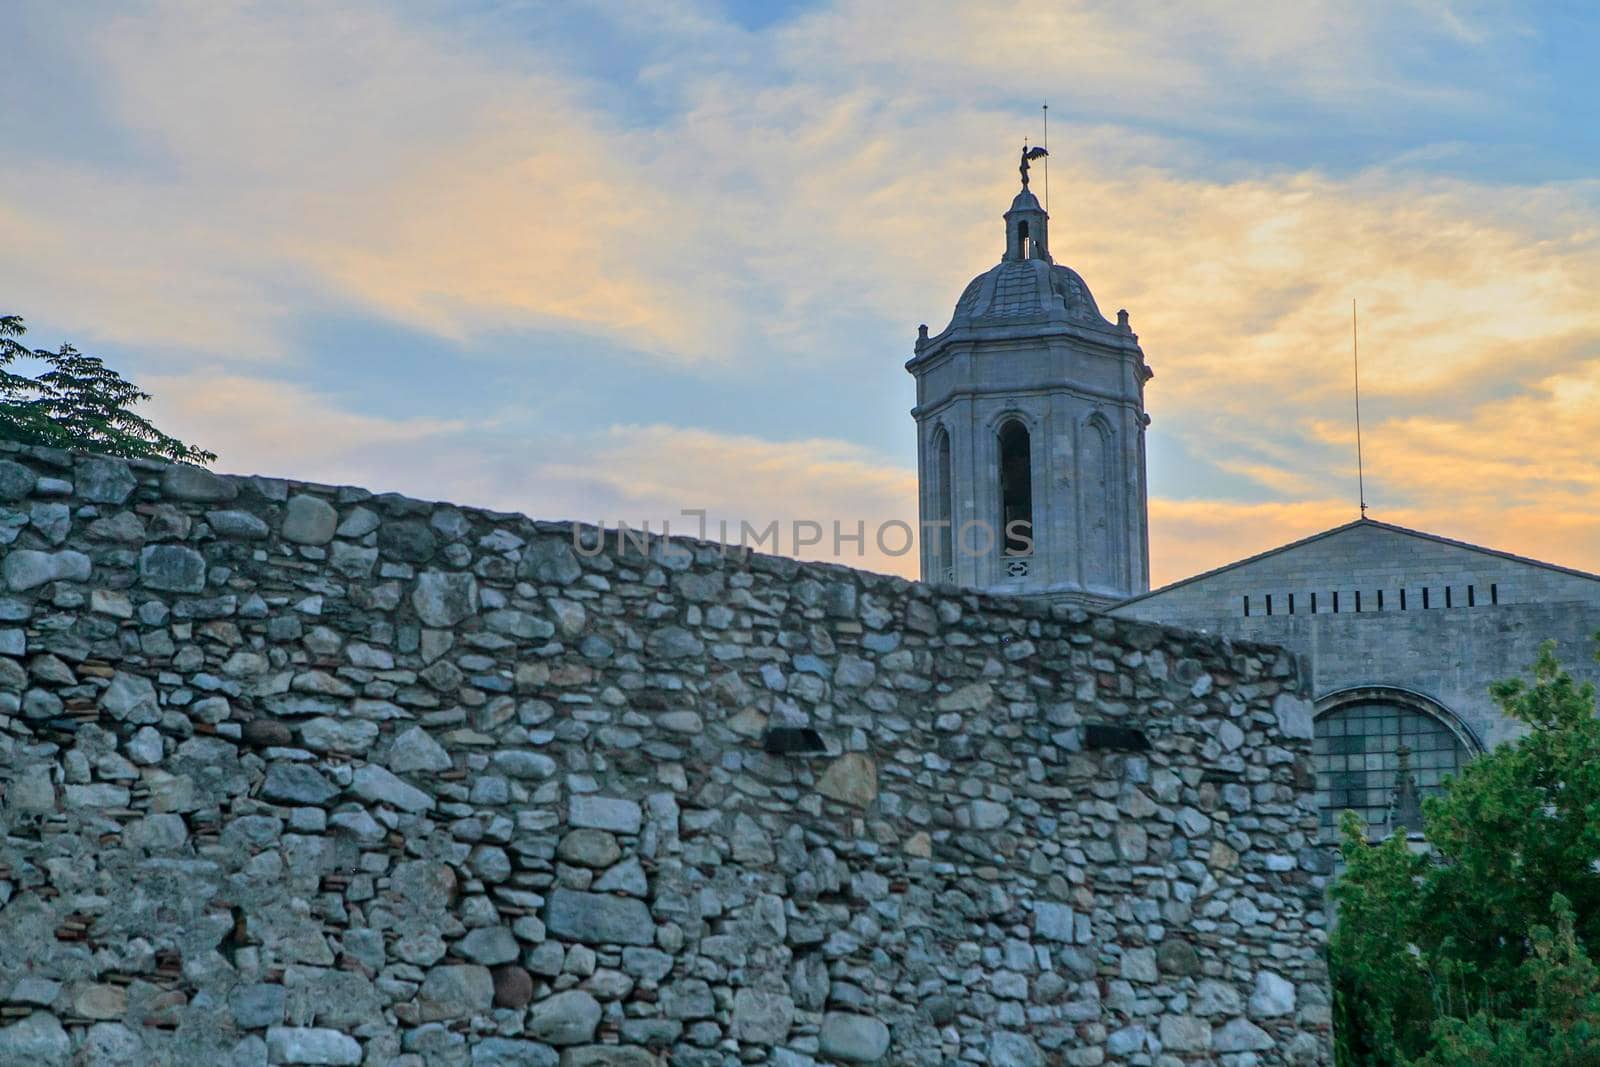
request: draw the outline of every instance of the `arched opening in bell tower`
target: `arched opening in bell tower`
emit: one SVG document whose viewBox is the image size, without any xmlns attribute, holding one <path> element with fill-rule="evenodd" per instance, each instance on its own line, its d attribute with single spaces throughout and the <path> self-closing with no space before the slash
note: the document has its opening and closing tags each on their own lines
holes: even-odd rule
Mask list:
<svg viewBox="0 0 1600 1067">
<path fill-rule="evenodd" d="M 1029 225 L 1027 221 L 1020 221 L 1018 225 L 1018 235 L 1020 254 L 1021 258 L 1025 260 L 1032 257 Z"/>
<path fill-rule="evenodd" d="M 936 474 L 934 513 L 937 557 L 935 561 L 933 579 L 948 584 L 954 584 L 954 564 L 953 497 L 951 444 L 949 432 L 941 426 L 936 432 L 934 445 Z"/>
<path fill-rule="evenodd" d="M 1028 556 L 1033 554 L 1033 525 L 1030 433 L 1020 421 L 1013 419 L 1005 422 L 999 429 L 999 479 L 1001 510 L 1001 535 L 1002 554 L 1008 556 Z"/>
</svg>

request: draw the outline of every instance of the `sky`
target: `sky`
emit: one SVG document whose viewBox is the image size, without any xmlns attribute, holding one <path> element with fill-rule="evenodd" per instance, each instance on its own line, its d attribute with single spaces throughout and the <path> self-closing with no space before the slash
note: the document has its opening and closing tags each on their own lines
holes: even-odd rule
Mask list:
<svg viewBox="0 0 1600 1067">
<path fill-rule="evenodd" d="M 0 313 L 23 314 L 38 348 L 69 342 L 107 361 L 156 395 L 148 413 L 166 430 L 220 454 L 216 469 L 358 485 L 559 519 L 649 521 L 693 533 L 692 508 L 736 524 L 915 521 L 914 387 L 904 368 L 920 322 L 939 332 L 968 280 L 998 261 L 1021 141 L 1040 138 L 1040 102 L 1050 102 L 1052 253 L 1083 275 L 1103 309 L 1127 308 L 1156 377 L 1148 386 L 1152 578 L 1158 585 L 1356 517 L 1349 313 L 1360 302 L 1365 489 L 1373 517 L 1593 571 L 1600 569 L 1600 122 L 1600 15 L 1577 3 L 1248 3 L 637 0 L 207 3 L 17 4 L 7 11 L 7 61 L 0 69 Z M 827 539 L 804 554 L 914 576 L 917 559 Z"/>
</svg>

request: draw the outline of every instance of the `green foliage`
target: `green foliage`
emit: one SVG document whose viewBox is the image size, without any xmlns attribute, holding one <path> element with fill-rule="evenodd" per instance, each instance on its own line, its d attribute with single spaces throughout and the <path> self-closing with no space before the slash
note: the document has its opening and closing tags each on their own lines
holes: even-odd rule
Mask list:
<svg viewBox="0 0 1600 1067">
<path fill-rule="evenodd" d="M 1548 642 L 1533 666 L 1532 683 L 1513 678 L 1491 689 L 1506 715 L 1528 727 L 1526 735 L 1469 763 L 1441 794 L 1423 804 L 1428 855 L 1414 853 L 1400 834 L 1377 845 L 1368 844 L 1361 821 L 1349 815 L 1341 826 L 1346 869 L 1333 889 L 1340 916 L 1330 942 L 1337 1056 L 1341 1067 L 1563 1067 L 1600 1063 L 1600 980 L 1589 956 L 1600 935 L 1600 734 L 1593 685 L 1579 685 L 1560 667 Z"/>
<path fill-rule="evenodd" d="M 19 340 L 25 332 L 23 320 L 16 315 L 0 316 L 0 437 L 32 444 L 85 450 L 123 457 L 152 458 L 203 465 L 216 461 L 215 453 L 191 446 L 158 430 L 148 421 L 129 409 L 151 397 L 98 360 L 64 344 L 57 352 L 27 349 Z M 8 369 L 24 358 L 39 359 L 47 368 L 35 379 Z"/>
<path fill-rule="evenodd" d="M 1527 943 L 1532 953 L 1518 971 L 1515 987 L 1528 993 L 1527 1003 L 1514 1017 L 1499 1017 L 1483 1009 L 1465 1019 L 1445 1015 L 1433 1026 L 1433 1048 L 1417 1062 L 1417 1067 L 1592 1067 L 1600 1062 L 1600 976 L 1577 938 L 1573 908 L 1562 894 L 1553 894 L 1550 904 L 1558 925 L 1554 931 L 1543 925 L 1533 926 Z"/>
<path fill-rule="evenodd" d="M 1338 904 L 1338 921 L 1330 941 L 1330 966 L 1333 981 L 1336 1054 L 1341 1065 L 1403 1064 L 1403 1050 L 1425 1046 L 1433 1013 L 1426 964 L 1415 950 L 1411 937 L 1422 921 L 1417 887 L 1424 877 L 1427 860 L 1409 850 L 1405 834 L 1394 834 L 1376 846 L 1366 845 L 1366 821 L 1355 812 L 1345 812 L 1340 825 L 1346 868 L 1333 890 Z"/>
</svg>

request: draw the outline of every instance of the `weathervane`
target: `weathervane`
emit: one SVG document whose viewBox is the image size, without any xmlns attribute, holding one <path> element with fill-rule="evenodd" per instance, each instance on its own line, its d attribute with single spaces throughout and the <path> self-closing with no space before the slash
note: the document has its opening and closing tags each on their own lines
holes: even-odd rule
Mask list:
<svg viewBox="0 0 1600 1067">
<path fill-rule="evenodd" d="M 1048 152 L 1045 148 L 1037 146 L 1029 148 L 1025 142 L 1022 150 L 1019 168 L 1023 187 L 1027 188 L 1029 184 L 1029 171 L 1031 161 L 1048 156 Z"/>
</svg>

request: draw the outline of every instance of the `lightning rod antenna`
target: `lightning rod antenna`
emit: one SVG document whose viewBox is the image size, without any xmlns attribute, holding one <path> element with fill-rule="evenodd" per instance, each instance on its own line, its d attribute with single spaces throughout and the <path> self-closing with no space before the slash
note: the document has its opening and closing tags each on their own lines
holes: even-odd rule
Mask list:
<svg viewBox="0 0 1600 1067">
<path fill-rule="evenodd" d="M 1049 200 L 1049 167 L 1048 144 L 1048 103 L 1046 102 L 1042 105 L 1043 117 L 1043 136 L 1042 147 L 1046 149 L 1046 154 L 1044 158 L 1045 210 L 1048 214 Z"/>
<path fill-rule="evenodd" d="M 1366 517 L 1367 506 L 1364 494 L 1364 469 L 1363 465 L 1359 386 L 1359 363 L 1357 307 L 1355 299 L 1352 299 L 1352 347 L 1355 411 L 1356 438 L 1358 461 L 1358 498 L 1361 519 Z"/>
</svg>

